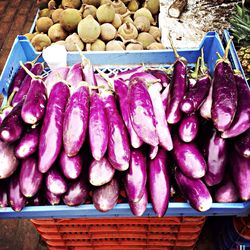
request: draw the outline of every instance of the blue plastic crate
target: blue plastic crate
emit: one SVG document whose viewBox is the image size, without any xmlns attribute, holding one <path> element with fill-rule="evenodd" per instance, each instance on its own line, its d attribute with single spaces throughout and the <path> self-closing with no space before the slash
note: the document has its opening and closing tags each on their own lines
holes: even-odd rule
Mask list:
<svg viewBox="0 0 250 250">
<path fill-rule="evenodd" d="M 131 212 L 128 204 L 118 204 L 110 211 L 106 213 L 102 213 L 96 210 L 93 205 L 83 205 L 76 207 L 69 207 L 64 205 L 50 206 L 30 206 L 25 208 L 20 212 L 15 212 L 10 208 L 0 209 L 0 218 L 68 218 L 91 217 L 122 217 L 133 216 Z M 174 54 L 172 50 L 161 50 L 157 51 L 137 51 L 115 52 L 85 52 L 84 55 L 91 61 L 94 66 L 110 69 L 119 67 L 122 68 L 132 67 L 141 64 L 143 64 L 151 67 L 156 65 L 167 66 L 171 65 L 175 60 Z M 211 216 L 234 215 L 243 216 L 250 213 L 250 202 L 234 203 L 213 203 L 212 208 L 205 212 L 201 213 L 194 210 L 188 203 L 170 202 L 169 207 L 165 216 Z M 19 61 L 25 62 L 33 59 L 39 55 L 33 48 L 28 40 L 23 36 L 18 36 L 15 41 L 12 48 L 1 76 L 0 77 L 0 92 L 6 95 L 10 83 L 13 78 L 15 73 L 19 67 Z M 209 32 L 204 38 L 199 47 L 195 49 L 182 49 L 178 50 L 179 54 L 185 57 L 190 65 L 194 65 L 200 53 L 200 49 L 204 47 L 205 61 L 212 75 L 217 56 L 216 51 L 223 55 L 224 49 L 217 33 L 213 32 Z M 81 61 L 80 55 L 76 52 L 70 52 L 67 59 L 68 66 Z M 155 216 L 151 204 L 148 204 L 147 209 L 143 216 Z M 238 58 L 236 57 L 233 65 L 238 65 Z M 43 60 L 41 56 L 40 61 Z"/>
</svg>

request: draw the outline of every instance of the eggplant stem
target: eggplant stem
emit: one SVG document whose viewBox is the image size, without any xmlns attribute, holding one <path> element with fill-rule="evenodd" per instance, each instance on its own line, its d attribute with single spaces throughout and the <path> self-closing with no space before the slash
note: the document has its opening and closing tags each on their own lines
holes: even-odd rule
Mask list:
<svg viewBox="0 0 250 250">
<path fill-rule="evenodd" d="M 2 114 L 5 109 L 11 106 L 11 103 L 17 91 L 18 90 L 13 90 L 10 96 L 8 97 L 7 102 L 4 106 L 0 108 L 0 114 Z"/>
<path fill-rule="evenodd" d="M 197 79 L 198 77 L 200 65 L 201 57 L 198 57 L 196 64 L 195 69 L 193 73 L 191 73 L 191 77 L 194 79 Z"/>
<path fill-rule="evenodd" d="M 97 71 L 100 75 L 102 77 L 106 80 L 108 85 L 110 89 L 110 90 L 114 91 L 114 83 L 113 82 L 107 75 L 97 68 L 96 69 Z"/>
<path fill-rule="evenodd" d="M 42 53 L 40 53 L 35 59 L 31 61 L 31 64 L 34 65 L 42 55 Z"/>
<path fill-rule="evenodd" d="M 201 64 L 200 68 L 203 75 L 205 75 L 207 72 L 207 68 L 205 64 L 204 55 L 204 49 L 202 46 L 201 51 Z"/>
<path fill-rule="evenodd" d="M 38 79 L 38 80 L 43 78 L 40 76 L 38 76 L 32 73 L 22 62 L 21 60 L 20 63 L 21 66 L 29 76 L 33 79 Z"/>
<path fill-rule="evenodd" d="M 168 38 L 170 42 L 171 48 L 173 49 L 176 59 L 179 59 L 180 57 L 180 56 L 177 51 L 177 50 L 174 45 L 173 42 L 172 38 L 170 34 L 170 31 L 168 34 Z"/>
<path fill-rule="evenodd" d="M 220 60 L 221 58 L 222 60 L 222 57 L 219 52 L 216 52 L 216 53 Z"/>
<path fill-rule="evenodd" d="M 224 60 L 228 60 L 228 55 L 232 40 L 233 40 L 233 38 L 231 35 L 230 38 L 227 44 L 223 58 Z"/>
<path fill-rule="evenodd" d="M 80 56 L 82 61 L 82 65 L 85 66 L 86 64 L 90 64 L 90 60 L 87 59 L 83 54 L 82 50 L 80 49 L 78 44 L 76 43 L 73 44 L 76 46 L 76 47 Z"/>
</svg>

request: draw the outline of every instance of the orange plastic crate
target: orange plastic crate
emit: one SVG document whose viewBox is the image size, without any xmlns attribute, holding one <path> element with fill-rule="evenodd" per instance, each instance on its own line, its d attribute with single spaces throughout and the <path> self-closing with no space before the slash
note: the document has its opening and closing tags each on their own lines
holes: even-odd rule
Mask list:
<svg viewBox="0 0 250 250">
<path fill-rule="evenodd" d="M 72 250 L 83 249 L 100 249 L 104 250 L 127 249 L 153 249 L 157 250 L 178 249 L 193 249 L 198 238 L 205 221 L 205 217 L 171 217 L 155 218 L 151 217 L 133 218 L 107 218 L 59 219 L 31 220 L 38 231 L 47 244 L 50 249 L 68 249 Z"/>
<path fill-rule="evenodd" d="M 234 217 L 233 220 L 234 227 L 239 235 L 243 238 L 250 240 L 250 215 L 247 217 Z"/>
</svg>

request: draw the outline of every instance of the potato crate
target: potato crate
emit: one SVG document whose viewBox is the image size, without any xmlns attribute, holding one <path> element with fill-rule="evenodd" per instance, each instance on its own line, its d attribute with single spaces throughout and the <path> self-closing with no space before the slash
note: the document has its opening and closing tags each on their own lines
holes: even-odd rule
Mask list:
<svg viewBox="0 0 250 250">
<path fill-rule="evenodd" d="M 127 51 L 123 52 L 117 51 L 113 51 L 108 53 L 104 51 L 96 52 L 88 52 L 84 53 L 94 66 L 106 73 L 113 73 L 135 67 L 143 64 L 148 67 L 168 67 L 176 61 L 172 50 L 164 49 L 165 50 L 147 51 Z M 113 209 L 105 213 L 96 210 L 93 204 L 85 204 L 75 207 L 71 207 L 64 205 L 59 205 L 53 206 L 49 205 L 39 206 L 27 206 L 20 212 L 14 212 L 10 207 L 6 208 L 0 209 L 0 218 L 6 219 L 11 218 L 76 218 L 133 217 L 128 203 L 121 203 L 116 205 Z M 165 216 L 210 216 L 233 215 L 242 216 L 250 214 L 250 201 L 246 202 L 228 203 L 213 203 L 211 208 L 208 211 L 201 213 L 195 210 L 186 202 L 173 201 L 171 200 Z M 9 86 L 14 76 L 20 65 L 19 62 L 23 62 L 30 61 L 37 57 L 40 53 L 36 52 L 25 36 L 18 36 L 14 43 L 3 71 L 0 77 L 0 92 L 6 97 Z M 214 66 L 218 58 L 216 52 L 223 55 L 224 49 L 221 41 L 217 33 L 213 32 L 208 32 L 198 48 L 192 49 L 181 49 L 177 51 L 188 60 L 188 66 L 193 67 L 201 53 L 201 48 L 204 48 L 205 62 L 211 74 L 213 74 Z M 67 64 L 72 65 L 81 61 L 80 53 L 72 52 L 67 54 Z M 143 215 L 145 217 L 154 217 L 155 215 L 151 204 L 149 203 Z M 239 62 L 237 57 L 232 57 L 231 62 L 234 68 L 238 68 Z M 43 61 L 42 56 L 38 60 Z"/>
<path fill-rule="evenodd" d="M 206 217 L 175 217 L 153 218 L 133 218 L 111 218 L 105 219 L 101 218 L 97 219 L 60 219 L 38 220 L 31 220 L 34 225 L 50 249 L 76 249 L 100 249 L 104 250 L 109 249 L 155 249 L 153 250 L 160 249 L 193 249 L 195 245 L 205 221 Z"/>
</svg>

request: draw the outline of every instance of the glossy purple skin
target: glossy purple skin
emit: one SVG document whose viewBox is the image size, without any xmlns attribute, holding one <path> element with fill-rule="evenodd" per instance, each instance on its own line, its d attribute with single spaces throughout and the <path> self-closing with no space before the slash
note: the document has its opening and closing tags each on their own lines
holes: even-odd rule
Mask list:
<svg viewBox="0 0 250 250">
<path fill-rule="evenodd" d="M 222 180 L 224 176 L 226 163 L 227 163 L 227 142 L 225 139 L 221 138 L 219 132 L 215 130 L 212 136 L 209 141 L 208 147 L 207 166 L 207 171 L 204 177 L 205 183 L 209 186 L 213 186 L 219 184 Z"/>
<path fill-rule="evenodd" d="M 82 204 L 85 203 L 86 200 L 88 196 L 89 189 L 89 185 L 85 179 L 81 178 L 80 179 L 76 181 L 73 183 L 72 184 L 67 191 L 63 196 L 63 200 L 66 205 L 71 206 L 77 206 Z"/>
<path fill-rule="evenodd" d="M 84 79 L 82 66 L 81 63 L 76 63 L 78 64 L 74 64 L 70 69 L 67 74 L 66 80 L 70 85 L 73 88 L 71 89 L 75 89 L 77 88 L 79 83 Z"/>
<path fill-rule="evenodd" d="M 1 114 L 0 112 L 0 127 L 2 123 L 2 122 L 8 114 L 12 111 L 13 107 L 11 106 L 4 108 L 2 112 Z"/>
<path fill-rule="evenodd" d="M 111 181 L 115 173 L 115 170 L 109 162 L 104 156 L 100 161 L 95 160 L 94 159 L 89 167 L 88 175 L 90 184 L 91 184 L 94 186 L 101 186 Z"/>
<path fill-rule="evenodd" d="M 146 187 L 147 177 L 147 167 L 146 158 L 142 152 L 142 151 L 138 149 L 136 150 L 132 150 L 131 152 L 131 156 L 129 168 L 124 177 L 124 185 L 128 200 L 132 201 L 133 202 L 138 202 L 142 197 L 144 193 Z"/>
<path fill-rule="evenodd" d="M 228 203 L 237 202 L 239 198 L 239 195 L 237 190 L 236 187 L 231 179 L 232 178 L 227 178 L 224 182 L 223 180 L 222 186 L 219 187 L 215 192 L 215 193 L 214 197 L 216 202 Z"/>
<path fill-rule="evenodd" d="M 12 176 L 11 175 L 9 186 L 8 195 L 9 203 L 13 210 L 17 212 L 21 211 L 24 207 L 27 201 L 27 199 L 22 193 L 20 187 L 19 180 L 19 176 L 20 175 L 16 174 Z"/>
<path fill-rule="evenodd" d="M 62 80 L 66 80 L 68 72 L 69 72 L 70 68 L 68 67 L 61 67 L 59 68 L 53 69 L 49 74 L 44 82 L 47 90 L 47 97 L 49 97 L 51 90 L 56 83 Z"/>
<path fill-rule="evenodd" d="M 181 121 L 179 127 L 179 137 L 180 137 L 182 141 L 187 142 L 187 143 L 193 141 L 196 137 L 198 133 L 199 124 L 199 120 L 198 119 L 197 114 L 193 113 L 194 114 L 184 116 Z"/>
<path fill-rule="evenodd" d="M 119 79 L 120 79 L 126 82 L 127 81 L 128 81 L 133 74 L 137 73 L 142 72 L 144 71 L 144 67 L 142 66 L 137 66 L 139 67 L 135 67 L 135 68 L 124 71 L 122 71 L 112 76 L 112 78 Z"/>
<path fill-rule="evenodd" d="M 31 85 L 27 94 L 26 98 L 22 107 L 21 115 L 24 122 L 30 124 L 35 124 L 40 121 L 43 117 L 45 112 L 47 96 L 46 98 L 46 89 L 44 84 L 42 80 L 31 80 Z"/>
<path fill-rule="evenodd" d="M 243 157 L 248 158 L 250 158 L 250 129 L 247 130 L 247 131 L 238 137 L 236 139 L 234 143 L 234 147 L 239 154 Z"/>
<path fill-rule="evenodd" d="M 150 150 L 149 155 L 150 159 L 154 159 L 157 155 L 159 148 L 158 144 L 157 146 L 153 147 L 154 146 L 150 146 Z"/>
<path fill-rule="evenodd" d="M 64 112 L 69 95 L 69 89 L 67 85 L 62 82 L 57 82 L 53 87 L 50 94 L 47 105 L 46 110 L 40 134 L 39 145 L 39 161 L 38 166 L 40 172 L 44 173 L 48 171 L 55 161 L 60 152 L 62 144 L 63 130 L 63 124 Z"/>
<path fill-rule="evenodd" d="M 184 62 L 180 61 L 182 60 L 177 60 L 174 65 L 173 77 L 170 86 L 168 102 L 166 113 L 167 122 L 170 124 L 175 124 L 179 122 L 181 118 L 181 115 L 180 104 L 184 97 L 187 87 L 187 68 Z"/>
<path fill-rule="evenodd" d="M 32 197 L 37 193 L 41 186 L 43 177 L 43 174 L 39 172 L 37 164 L 37 160 L 33 157 L 28 157 L 22 161 L 20 173 L 19 178 L 20 188 L 23 195 L 28 198 Z"/>
<path fill-rule="evenodd" d="M 161 97 L 162 101 L 165 112 L 166 112 L 167 105 L 168 103 L 169 91 L 170 85 L 167 85 L 163 91 L 162 90 Z"/>
<path fill-rule="evenodd" d="M 17 158 L 23 159 L 28 157 L 34 153 L 35 153 L 38 147 L 39 139 L 39 134 L 40 130 L 39 127 L 36 127 L 36 128 L 28 130 L 22 137 L 19 141 L 15 148 L 15 154 Z"/>
<path fill-rule="evenodd" d="M 237 87 L 232 68 L 228 63 L 220 62 L 215 66 L 213 84 L 212 103 L 211 114 L 214 125 L 221 133 L 229 128 L 235 115 L 237 107 Z"/>
<path fill-rule="evenodd" d="M 250 92 L 246 83 L 244 79 L 241 75 L 235 75 L 235 79 L 237 84 L 238 97 L 238 101 L 237 110 L 235 116 L 231 125 L 227 130 L 223 132 L 221 136 L 224 138 L 228 138 L 235 137 L 243 133 L 250 128 Z"/>
<path fill-rule="evenodd" d="M 12 175 L 17 168 L 18 166 L 18 161 L 14 153 L 14 145 L 12 144 L 8 144 L 1 141 L 0 142 L 0 179 L 4 179 Z"/>
<path fill-rule="evenodd" d="M 239 193 L 240 198 L 244 201 L 248 201 L 250 198 L 250 190 L 249 186 L 250 180 L 250 158 L 246 158 L 241 156 L 234 150 L 235 151 L 230 152 L 230 162 L 232 173 L 232 177 L 235 185 Z"/>
<path fill-rule="evenodd" d="M 72 157 L 68 157 L 64 150 L 63 150 L 60 155 L 59 162 L 61 170 L 65 177 L 69 179 L 75 179 L 79 177 L 81 173 L 82 169 L 82 157 L 79 155 L 74 156 Z"/>
<path fill-rule="evenodd" d="M 132 213 L 136 216 L 142 216 L 145 211 L 147 207 L 148 201 L 148 193 L 146 188 L 144 191 L 144 193 L 141 199 L 137 202 L 135 202 L 129 201 L 129 205 Z"/>
<path fill-rule="evenodd" d="M 7 193 L 8 187 L 8 183 L 4 181 L 1 181 L 0 184 L 0 208 L 3 208 L 8 207 L 8 198 Z"/>
<path fill-rule="evenodd" d="M 4 119 L 0 127 L 0 139 L 5 142 L 11 143 L 17 141 L 21 136 L 23 132 L 24 128 L 24 123 L 21 117 L 21 112 L 24 99 L 21 100 L 11 111 Z"/>
<path fill-rule="evenodd" d="M 90 98 L 89 124 L 88 126 L 89 132 L 89 136 L 90 146 L 93 158 L 97 160 L 100 160 L 105 154 L 107 149 L 109 136 L 108 133 L 108 122 L 105 111 L 104 103 L 103 103 L 101 98 L 97 93 L 93 92 Z"/>
<path fill-rule="evenodd" d="M 24 69 L 20 66 L 15 75 L 13 80 L 10 85 L 8 91 L 8 97 L 10 96 L 13 91 L 18 91 L 24 79 L 27 75 L 27 74 Z M 26 62 L 24 65 L 29 71 L 32 67 L 32 63 L 31 62 Z"/>
<path fill-rule="evenodd" d="M 28 75 L 27 74 L 23 81 L 18 91 L 15 95 L 11 103 L 12 106 L 16 106 L 23 98 L 28 92 L 31 84 L 32 78 Z M 44 68 L 43 64 L 41 63 L 37 63 L 31 68 L 30 72 L 31 72 L 35 75 L 39 75 L 43 72 Z"/>
<path fill-rule="evenodd" d="M 207 211 L 212 205 L 212 198 L 205 184 L 199 179 L 195 179 L 189 178 L 182 173 L 179 169 L 176 169 L 175 174 L 175 179 L 179 188 L 183 195 L 194 209 L 201 212 Z"/>
<path fill-rule="evenodd" d="M 47 189 L 52 193 L 56 195 L 60 195 L 65 193 L 67 190 L 67 185 L 66 181 L 63 176 L 62 176 L 60 172 L 56 171 L 58 170 L 51 168 L 46 174 L 45 182 L 46 184 Z"/>
<path fill-rule="evenodd" d="M 119 195 L 119 184 L 116 178 L 113 178 L 110 182 L 93 190 L 93 194 L 92 199 L 94 205 L 97 210 L 102 212 L 106 212 L 112 209 L 117 203 Z"/>
<path fill-rule="evenodd" d="M 146 143 L 152 146 L 156 146 L 159 144 L 159 140 L 156 129 L 156 123 L 154 115 L 153 107 L 151 99 L 144 81 L 138 78 L 133 78 L 130 83 L 128 94 L 128 99 L 130 115 L 131 123 L 135 131 L 140 138 Z"/>
<path fill-rule="evenodd" d="M 114 168 L 120 171 L 124 171 L 129 168 L 130 152 L 130 145 L 128 137 L 126 128 L 122 119 L 117 109 L 116 105 L 116 101 L 113 95 L 109 93 L 104 93 L 102 96 L 105 106 L 105 111 L 107 116 L 109 133 L 108 144 L 108 159 Z"/>
<path fill-rule="evenodd" d="M 83 68 L 83 76 L 86 82 L 91 86 L 97 86 L 97 81 L 94 73 L 94 69 L 92 64 L 88 61 L 87 63 L 82 62 Z"/>
<path fill-rule="evenodd" d="M 129 81 L 131 81 L 135 78 L 136 78 L 149 83 L 150 82 L 157 82 L 158 80 L 155 76 L 150 73 L 146 72 L 136 72 L 138 73 L 134 73 L 130 78 Z"/>
<path fill-rule="evenodd" d="M 127 101 L 128 91 L 128 87 L 123 80 L 117 79 L 118 80 L 114 80 L 114 85 L 115 91 L 118 96 L 121 113 L 123 120 L 126 126 L 130 136 L 130 141 L 133 148 L 139 148 L 143 143 L 143 141 L 139 138 L 134 129 L 131 123 L 129 113 L 129 106 Z"/>
<path fill-rule="evenodd" d="M 149 161 L 149 190 L 151 198 L 153 209 L 156 215 L 156 216 L 161 217 L 166 213 L 168 207 L 170 195 L 170 178 L 167 163 L 167 157 L 166 152 L 162 149 L 160 149 L 155 159 Z"/>
<path fill-rule="evenodd" d="M 64 115 L 63 126 L 63 144 L 66 154 L 70 157 L 77 155 L 81 148 L 85 140 L 88 125 L 89 109 L 89 89 L 85 86 L 81 86 L 75 90 L 75 91 L 70 97 L 67 104 Z"/>
<path fill-rule="evenodd" d="M 213 93 L 213 82 L 212 80 L 211 84 L 208 94 L 208 95 L 203 103 L 200 108 L 200 115 L 205 119 L 211 119 L 211 111 L 213 99 L 212 97 Z"/>
<path fill-rule="evenodd" d="M 52 205 L 57 205 L 59 204 L 61 200 L 61 196 L 60 195 L 56 195 L 51 192 L 47 189 L 46 188 L 45 195 L 45 196 L 48 202 Z"/>
<path fill-rule="evenodd" d="M 168 151 L 170 151 L 173 149 L 173 145 L 172 138 L 170 132 L 169 126 L 167 122 L 164 107 L 162 101 L 160 92 L 162 88 L 161 84 L 160 83 L 156 83 L 149 86 L 148 91 L 149 94 L 152 102 L 154 114 L 156 122 L 156 129 L 159 140 L 159 142 L 160 146 L 161 146 Z"/>
<path fill-rule="evenodd" d="M 163 85 L 161 86 L 167 87 L 170 83 L 170 79 L 165 71 L 157 69 L 148 69 L 147 72 L 148 72 L 158 79 L 159 79 L 161 84 Z"/>
<path fill-rule="evenodd" d="M 205 174 L 207 169 L 207 165 L 205 160 L 198 148 L 193 142 L 189 143 L 186 143 L 182 142 L 175 134 L 174 138 L 173 143 L 174 141 L 173 155 L 176 163 L 180 168 L 185 175 L 191 178 L 197 179 L 202 178 Z"/>
<path fill-rule="evenodd" d="M 196 84 L 192 87 L 190 87 L 180 105 L 180 109 L 184 112 L 189 114 L 197 110 L 198 110 L 205 100 L 209 93 L 209 91 L 211 84 L 211 80 L 209 76 L 207 74 L 200 79 L 197 80 Z"/>
</svg>

